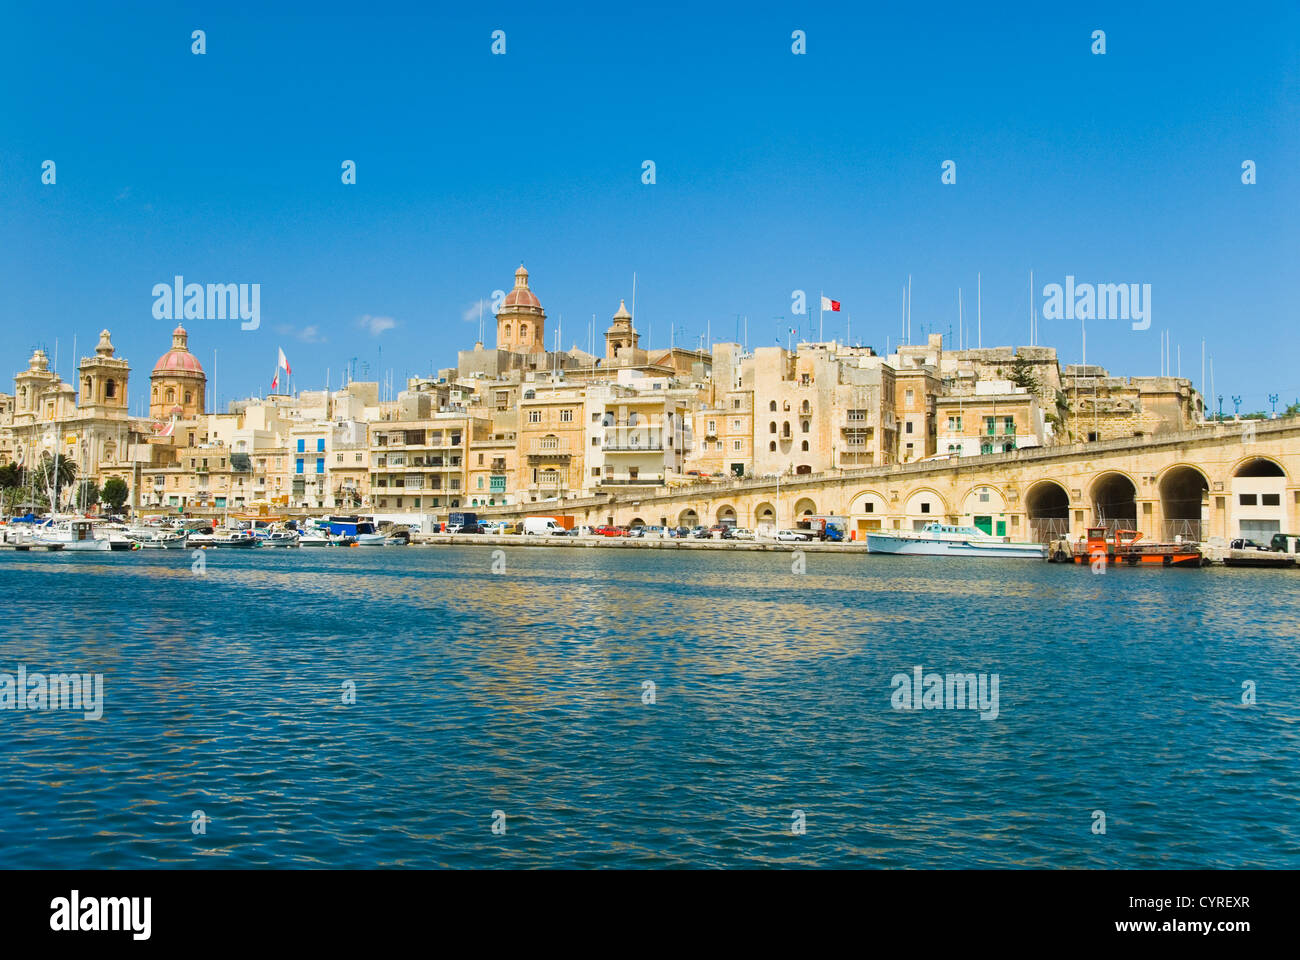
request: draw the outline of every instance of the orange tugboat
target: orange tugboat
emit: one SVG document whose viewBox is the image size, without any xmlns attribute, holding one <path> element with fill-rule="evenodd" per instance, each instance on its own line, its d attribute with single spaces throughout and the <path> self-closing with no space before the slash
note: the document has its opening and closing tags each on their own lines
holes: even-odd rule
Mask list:
<svg viewBox="0 0 1300 960">
<path fill-rule="evenodd" d="M 1142 540 L 1143 534 L 1135 530 L 1116 529 L 1112 538 L 1108 538 L 1106 527 L 1089 527 L 1086 539 L 1075 542 L 1063 537 L 1052 543 L 1048 555 L 1049 562 L 1091 564 L 1097 561 L 1107 564 L 1134 566 L 1199 567 L 1203 565 L 1203 558 L 1199 545 L 1192 543 L 1165 543 Z"/>
</svg>

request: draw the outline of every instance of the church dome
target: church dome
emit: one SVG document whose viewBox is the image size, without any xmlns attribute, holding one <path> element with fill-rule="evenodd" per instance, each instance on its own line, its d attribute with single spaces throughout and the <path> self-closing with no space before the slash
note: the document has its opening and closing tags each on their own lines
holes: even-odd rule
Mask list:
<svg viewBox="0 0 1300 960">
<path fill-rule="evenodd" d="M 192 374 L 204 376 L 203 368 L 198 360 L 187 348 L 187 332 L 179 323 L 173 332 L 173 348 L 159 358 L 153 369 L 154 374 L 178 372 L 184 374 Z"/>
<path fill-rule="evenodd" d="M 528 272 L 522 263 L 515 273 L 515 285 L 511 292 L 504 299 L 502 309 L 516 308 L 532 308 L 540 311 L 542 307 L 536 295 L 529 289 Z"/>
</svg>

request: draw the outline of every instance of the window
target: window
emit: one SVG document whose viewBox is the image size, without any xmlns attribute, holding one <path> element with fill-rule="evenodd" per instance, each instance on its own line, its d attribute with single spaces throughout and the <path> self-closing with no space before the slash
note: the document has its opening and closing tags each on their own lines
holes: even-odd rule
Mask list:
<svg viewBox="0 0 1300 960">
<path fill-rule="evenodd" d="M 1256 494 L 1243 494 L 1245 493 L 1239 495 L 1239 505 L 1244 506 L 1255 506 L 1257 503 L 1257 498 Z"/>
<path fill-rule="evenodd" d="M 526 324 L 521 324 L 519 328 L 519 336 L 521 340 L 525 340 L 528 336 L 528 328 Z"/>
<path fill-rule="evenodd" d="M 297 452 L 301 453 L 305 451 L 305 441 L 302 437 L 297 440 Z"/>
<path fill-rule="evenodd" d="M 913 433 L 913 423 L 910 419 L 905 422 L 905 433 L 909 434 Z"/>
<path fill-rule="evenodd" d="M 592 472 L 591 473 L 592 477 L 600 477 L 601 468 L 598 466 L 591 468 Z"/>
<path fill-rule="evenodd" d="M 477 476 L 477 488 L 481 491 L 484 487 L 484 478 L 481 476 Z"/>
<path fill-rule="evenodd" d="M 991 454 L 993 451 L 993 447 L 992 443 L 988 442 L 983 442 L 981 445 L 981 454 Z"/>
<path fill-rule="evenodd" d="M 810 430 L 810 421 L 804 420 L 801 424 L 801 431 L 804 433 L 808 433 Z"/>
<path fill-rule="evenodd" d="M 528 423 L 541 423 L 541 410 L 530 410 L 528 416 Z"/>
<path fill-rule="evenodd" d="M 339 464 L 343 463 L 343 454 L 339 453 L 336 456 L 336 463 Z"/>
<path fill-rule="evenodd" d="M 1005 435 L 1013 435 L 1016 433 L 1015 424 L 1015 420 L 1013 416 L 1006 416 L 1003 418 L 1004 432 Z"/>
<path fill-rule="evenodd" d="M 325 470 L 325 460 L 322 456 L 322 458 L 317 458 L 316 463 L 316 473 L 319 475 L 324 474 Z"/>
<path fill-rule="evenodd" d="M 325 448 L 325 442 L 324 438 L 317 438 L 317 452 L 324 452 Z"/>
<path fill-rule="evenodd" d="M 775 452 L 777 448 L 776 441 L 771 441 L 769 445 L 769 449 L 771 452 Z"/>
<path fill-rule="evenodd" d="M 978 498 L 980 503 L 986 503 L 990 502 L 990 491 L 986 488 L 981 488 L 978 493 Z"/>
<path fill-rule="evenodd" d="M 914 390 L 910 388 L 905 390 L 905 404 L 910 405 L 914 402 Z"/>
<path fill-rule="evenodd" d="M 733 398 L 733 409 L 741 409 L 741 399 L 737 398 Z"/>
<path fill-rule="evenodd" d="M 801 407 L 801 412 L 804 414 L 809 414 L 811 411 L 810 403 L 808 400 L 804 400 Z"/>
<path fill-rule="evenodd" d="M 860 409 L 851 409 L 847 411 L 846 420 L 853 422 L 861 422 L 866 420 L 866 410 Z"/>
<path fill-rule="evenodd" d="M 801 450 L 805 452 L 809 450 L 809 443 L 807 440 L 803 440 L 801 446 Z"/>
<path fill-rule="evenodd" d="M 987 416 L 984 418 L 985 422 L 985 433 L 990 436 L 994 435 L 996 431 L 996 417 Z"/>
<path fill-rule="evenodd" d="M 296 458 L 296 474 L 304 474 L 304 458 Z"/>
<path fill-rule="evenodd" d="M 185 401 L 184 401 L 187 405 L 193 403 L 193 395 L 191 391 L 186 391 L 185 394 Z"/>
<path fill-rule="evenodd" d="M 790 423 L 787 421 L 783 423 L 782 436 L 788 438 L 791 436 L 791 432 Z"/>
<path fill-rule="evenodd" d="M 770 422 L 770 428 L 769 432 L 775 434 L 777 431 L 777 426 L 775 421 Z"/>
<path fill-rule="evenodd" d="M 716 434 L 716 421 L 712 420 L 707 420 L 706 432 L 709 434 Z"/>
<path fill-rule="evenodd" d="M 733 440 L 733 450 L 736 452 L 740 452 L 742 449 L 742 440 Z"/>
<path fill-rule="evenodd" d="M 1098 441 L 1099 437 L 1097 432 L 1089 431 L 1087 437 L 1088 435 L 1088 442 L 1094 442 Z"/>
<path fill-rule="evenodd" d="M 560 412 L 560 422 L 569 423 L 573 421 L 573 409 L 562 409 Z"/>
<path fill-rule="evenodd" d="M 733 420 L 733 431 L 737 432 L 742 429 L 742 422 L 739 420 Z"/>
<path fill-rule="evenodd" d="M 113 379 L 106 380 L 105 389 L 105 396 L 110 399 L 116 397 L 116 385 Z"/>
<path fill-rule="evenodd" d="M 591 444 L 594 448 L 599 446 L 599 438 L 594 435 L 591 439 Z"/>
<path fill-rule="evenodd" d="M 775 400 L 771 400 L 769 410 L 772 411 L 777 411 L 777 403 Z"/>
<path fill-rule="evenodd" d="M 1261 506 L 1280 506 L 1280 494 L 1272 493 L 1266 493 L 1261 495 Z"/>
<path fill-rule="evenodd" d="M 963 429 L 961 416 L 948 416 L 947 426 L 948 432 L 961 432 Z"/>
<path fill-rule="evenodd" d="M 931 502 L 925 501 L 920 504 L 920 512 L 924 514 L 930 513 Z"/>
</svg>

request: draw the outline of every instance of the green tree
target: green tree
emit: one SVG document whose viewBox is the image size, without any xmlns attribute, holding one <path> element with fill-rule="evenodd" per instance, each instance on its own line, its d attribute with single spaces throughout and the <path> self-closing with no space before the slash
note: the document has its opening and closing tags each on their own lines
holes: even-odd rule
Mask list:
<svg viewBox="0 0 1300 960">
<path fill-rule="evenodd" d="M 21 488 L 25 482 L 24 476 L 21 467 L 13 463 L 0 466 L 0 489 L 8 490 Z"/>
<path fill-rule="evenodd" d="M 1033 367 L 1026 358 L 1016 355 L 1009 378 L 1015 386 L 1027 389 L 1031 393 L 1038 393 L 1039 385 Z"/>
<path fill-rule="evenodd" d="M 119 477 L 111 477 L 106 480 L 100 493 L 100 499 L 115 513 L 119 511 L 128 498 L 129 492 L 126 482 Z"/>
<path fill-rule="evenodd" d="M 75 498 L 75 503 L 78 509 L 89 510 L 99 501 L 99 488 L 91 479 L 81 479 Z"/>
</svg>

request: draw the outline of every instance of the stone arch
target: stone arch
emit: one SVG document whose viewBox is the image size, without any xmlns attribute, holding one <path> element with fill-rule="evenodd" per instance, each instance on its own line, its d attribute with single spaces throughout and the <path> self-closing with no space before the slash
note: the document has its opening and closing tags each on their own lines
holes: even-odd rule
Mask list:
<svg viewBox="0 0 1300 960">
<path fill-rule="evenodd" d="M 640 517 L 634 517 L 629 523 L 629 527 L 634 528 L 642 527 L 646 525 L 644 520 Z"/>
<path fill-rule="evenodd" d="M 801 517 L 816 514 L 817 511 L 815 502 L 810 498 L 804 497 L 796 501 L 794 507 L 794 516 L 796 520 Z"/>
<path fill-rule="evenodd" d="M 753 513 L 754 519 L 756 524 L 766 522 L 774 524 L 776 520 L 776 508 L 770 501 L 764 501 L 757 504 L 754 508 Z"/>
<path fill-rule="evenodd" d="M 1057 537 L 1070 535 L 1070 502 L 1068 490 L 1064 484 L 1054 479 L 1047 478 L 1032 482 L 1025 494 L 1025 504 L 1030 532 L 1033 539 L 1039 542 L 1048 542 Z"/>
<path fill-rule="evenodd" d="M 1160 498 L 1164 527 L 1162 539 L 1171 540 L 1180 537 L 1184 540 L 1202 541 L 1208 536 L 1203 509 L 1205 498 L 1210 489 L 1209 479 L 1199 467 L 1188 464 L 1175 464 L 1165 469 L 1158 477 L 1157 488 Z"/>
<path fill-rule="evenodd" d="M 1229 474 L 1234 477 L 1288 477 L 1287 473 L 1280 463 L 1271 457 L 1256 455 L 1252 455 L 1239 460 L 1233 467 Z"/>
<path fill-rule="evenodd" d="M 678 522 L 678 526 L 692 527 L 699 525 L 699 518 L 695 508 L 688 507 L 679 512 Z"/>
<path fill-rule="evenodd" d="M 1095 477 L 1089 488 L 1089 495 L 1092 502 L 1094 526 L 1105 526 L 1109 532 L 1117 528 L 1134 529 L 1137 523 L 1137 485 L 1130 476 L 1120 471 L 1106 471 Z"/>
<path fill-rule="evenodd" d="M 726 502 L 718 507 L 715 515 L 717 522 L 721 523 L 727 519 L 733 522 L 737 521 L 737 512 L 734 506 Z"/>
<path fill-rule="evenodd" d="M 950 512 L 946 499 L 938 491 L 931 487 L 921 487 L 910 492 L 904 501 L 904 512 L 912 529 L 919 529 L 929 522 L 944 522 Z"/>
</svg>

